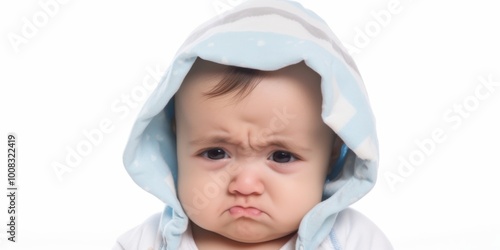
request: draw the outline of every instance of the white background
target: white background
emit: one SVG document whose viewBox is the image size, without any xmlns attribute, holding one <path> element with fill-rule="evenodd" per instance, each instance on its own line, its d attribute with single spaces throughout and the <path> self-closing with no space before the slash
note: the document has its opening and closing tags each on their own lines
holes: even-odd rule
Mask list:
<svg viewBox="0 0 500 250">
<path fill-rule="evenodd" d="M 117 236 L 163 208 L 156 198 L 137 187 L 125 172 L 121 161 L 123 149 L 134 119 L 144 99 L 139 91 L 146 90 L 143 80 L 148 80 L 152 71 L 166 69 L 175 51 L 194 27 L 218 13 L 215 6 L 226 7 L 241 1 L 232 0 L 164 1 L 157 0 L 135 1 L 59 1 L 47 11 L 42 6 L 50 0 L 34 1 L 1 1 L 0 6 L 0 115 L 1 153 L 0 188 L 6 188 L 6 134 L 14 131 L 18 136 L 18 221 L 17 244 L 6 241 L 7 204 L 6 195 L 0 196 L 0 249 L 110 249 Z M 499 157 L 500 141 L 500 34 L 500 9 L 496 1 L 364 0 L 320 1 L 300 1 L 324 18 L 343 42 L 358 49 L 353 54 L 365 81 L 377 119 L 381 152 L 379 180 L 373 191 L 354 206 L 373 220 L 390 238 L 396 249 L 500 249 Z M 86 140 L 83 132 L 98 129 L 102 120 L 111 122 L 112 129 L 91 147 L 88 154 L 59 181 L 53 169 L 55 162 L 65 164 L 68 153 Z M 442 135 L 432 148 L 428 143 L 426 155 L 416 142 L 428 141 L 440 131 Z M 497 83 L 489 92 L 484 88 L 476 91 L 481 85 L 480 77 Z M 391 186 L 385 177 L 391 173 L 401 178 Z M 402 172 L 402 159 L 416 163 Z M 464 104 L 468 109 L 460 117 L 455 108 Z M 382 21 L 376 19 L 388 10 L 393 11 Z M 28 22 L 36 26 L 23 36 Z M 125 96 L 134 96 L 128 106 L 124 103 Z"/>
</svg>

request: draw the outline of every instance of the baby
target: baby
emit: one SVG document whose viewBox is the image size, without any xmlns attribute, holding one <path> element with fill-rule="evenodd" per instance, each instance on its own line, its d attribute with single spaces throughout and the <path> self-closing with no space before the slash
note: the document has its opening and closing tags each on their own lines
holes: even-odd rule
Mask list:
<svg viewBox="0 0 500 250">
<path fill-rule="evenodd" d="M 145 104 L 133 128 L 124 156 L 124 162 L 128 172 L 137 184 L 166 203 L 163 213 L 152 216 L 142 224 L 121 236 L 114 249 L 305 249 L 393 249 L 381 231 L 369 219 L 347 207 L 366 194 L 375 184 L 378 152 L 374 121 L 361 78 L 353 61 L 325 23 L 315 15 L 294 2 L 269 0 L 255 1 L 250 0 L 220 17 L 208 22 L 193 32 L 182 47 L 158 87 Z"/>
</svg>

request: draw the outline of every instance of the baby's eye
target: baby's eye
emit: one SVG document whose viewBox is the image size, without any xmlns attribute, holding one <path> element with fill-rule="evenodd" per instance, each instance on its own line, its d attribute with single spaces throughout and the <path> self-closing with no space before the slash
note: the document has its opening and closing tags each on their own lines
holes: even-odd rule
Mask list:
<svg viewBox="0 0 500 250">
<path fill-rule="evenodd" d="M 284 151 L 275 151 L 268 159 L 279 163 L 286 163 L 291 162 L 296 160 L 296 159 L 292 154 L 292 153 Z"/>
<path fill-rule="evenodd" d="M 202 156 L 209 159 L 213 160 L 217 160 L 222 159 L 229 158 L 228 154 L 222 149 L 220 148 L 213 148 L 207 150 L 202 153 Z"/>
</svg>

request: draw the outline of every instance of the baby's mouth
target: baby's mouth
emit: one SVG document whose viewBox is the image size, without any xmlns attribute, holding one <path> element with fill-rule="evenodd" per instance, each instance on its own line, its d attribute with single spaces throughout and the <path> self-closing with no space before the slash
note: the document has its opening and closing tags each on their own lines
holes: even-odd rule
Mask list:
<svg viewBox="0 0 500 250">
<path fill-rule="evenodd" d="M 234 207 L 229 208 L 229 212 L 232 216 L 241 217 L 239 216 L 251 217 L 258 216 L 262 214 L 262 211 L 256 208 L 252 207 L 232 206 Z"/>
</svg>

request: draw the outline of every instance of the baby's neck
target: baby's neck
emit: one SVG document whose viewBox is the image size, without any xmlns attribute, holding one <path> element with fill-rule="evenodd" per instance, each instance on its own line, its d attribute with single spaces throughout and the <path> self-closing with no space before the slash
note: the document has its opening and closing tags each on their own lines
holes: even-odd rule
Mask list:
<svg viewBox="0 0 500 250">
<path fill-rule="evenodd" d="M 280 238 L 264 242 L 254 243 L 245 243 L 232 240 L 225 237 L 216 233 L 206 230 L 200 227 L 193 223 L 190 223 L 193 237 L 194 241 L 196 245 L 199 250 L 232 250 L 236 249 L 249 250 L 278 250 L 286 244 L 289 240 L 295 236 L 295 232 Z"/>
</svg>

